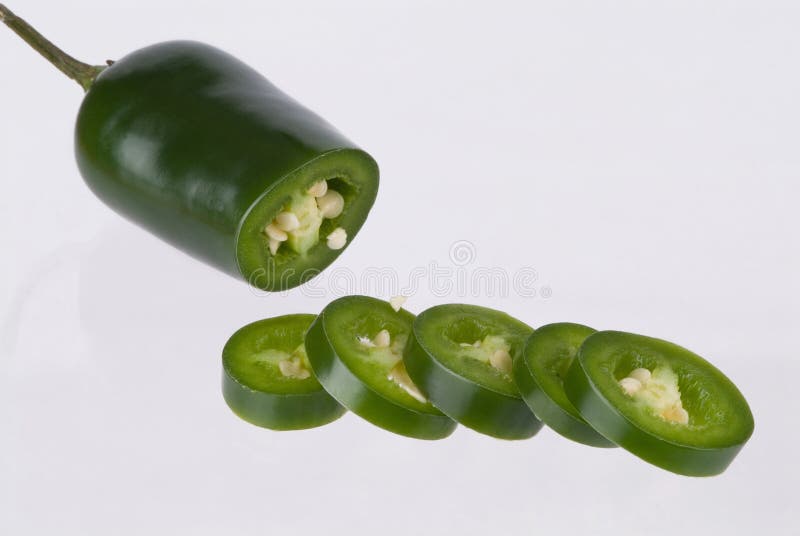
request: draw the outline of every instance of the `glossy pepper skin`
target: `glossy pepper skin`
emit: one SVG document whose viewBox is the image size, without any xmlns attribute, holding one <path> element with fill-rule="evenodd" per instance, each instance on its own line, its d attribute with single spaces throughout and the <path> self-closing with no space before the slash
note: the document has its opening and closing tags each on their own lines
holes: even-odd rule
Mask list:
<svg viewBox="0 0 800 536">
<path fill-rule="evenodd" d="M 183 251 L 227 273 L 270 291 L 293 287 L 316 275 L 342 252 L 325 248 L 325 240 L 306 258 L 272 265 L 259 236 L 252 228 L 247 236 L 243 230 L 248 215 L 290 176 L 309 170 L 297 183 L 305 188 L 313 179 L 349 176 L 351 181 L 349 212 L 343 216 L 351 239 L 363 223 L 377 193 L 378 171 L 375 161 L 317 115 L 287 96 L 259 73 L 227 53 L 199 42 L 175 41 L 152 45 L 129 54 L 102 71 L 89 88 L 78 115 L 75 133 L 76 156 L 81 173 L 92 191 L 113 209 Z M 264 277 L 266 270 L 288 273 Z M 266 224 L 275 214 L 267 214 Z"/>
</svg>

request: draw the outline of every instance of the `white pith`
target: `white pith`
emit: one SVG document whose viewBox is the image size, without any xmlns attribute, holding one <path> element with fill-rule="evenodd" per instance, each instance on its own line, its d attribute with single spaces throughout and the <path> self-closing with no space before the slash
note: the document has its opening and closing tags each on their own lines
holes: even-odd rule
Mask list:
<svg viewBox="0 0 800 536">
<path fill-rule="evenodd" d="M 390 371 L 387 377 L 389 380 L 393 381 L 407 392 L 411 396 L 422 403 L 426 403 L 427 401 L 426 397 L 422 394 L 410 378 L 405 367 L 404 363 L 401 359 Z"/>
<path fill-rule="evenodd" d="M 427 403 L 427 399 L 418 389 L 409 376 L 405 367 L 402 357 L 404 341 L 392 341 L 390 333 L 386 329 L 382 329 L 371 338 L 367 336 L 358 336 L 357 339 L 362 347 L 366 348 L 376 357 L 381 361 L 388 362 L 391 368 L 386 378 L 400 387 L 415 399 L 423 403 Z"/>
<path fill-rule="evenodd" d="M 470 357 L 486 363 L 507 375 L 511 375 L 512 365 L 512 361 L 510 352 L 511 348 L 507 341 L 502 337 L 494 335 L 487 335 L 481 340 L 477 340 L 472 343 L 463 342 L 458 344 L 464 349 L 464 353 Z"/>
<path fill-rule="evenodd" d="M 276 255 L 284 246 L 301 255 L 305 253 L 320 242 L 320 228 L 324 219 L 332 219 L 338 217 L 344 210 L 344 199 L 340 193 L 330 188 L 326 180 L 320 180 L 304 192 L 296 193 L 272 221 L 265 225 L 263 232 L 268 239 L 268 246 L 271 255 Z M 340 226 L 326 237 L 327 246 L 334 250 L 342 249 L 347 243 L 347 233 Z"/>
<path fill-rule="evenodd" d="M 279 368 L 283 376 L 296 379 L 305 379 L 311 376 L 310 372 L 298 357 L 287 360 L 283 360 L 278 363 Z"/>
<path fill-rule="evenodd" d="M 304 345 L 300 344 L 294 351 L 290 353 L 278 350 L 269 350 L 264 353 L 264 361 L 276 363 L 282 375 L 288 378 L 302 380 L 311 376 L 310 365 L 307 360 Z"/>
<path fill-rule="evenodd" d="M 641 368 L 634 369 L 629 375 L 619 380 L 619 385 L 625 394 L 646 407 L 653 413 L 662 419 L 669 422 L 684 425 L 689 423 L 689 413 L 683 408 L 677 375 L 669 367 L 663 366 L 652 370 Z"/>
</svg>

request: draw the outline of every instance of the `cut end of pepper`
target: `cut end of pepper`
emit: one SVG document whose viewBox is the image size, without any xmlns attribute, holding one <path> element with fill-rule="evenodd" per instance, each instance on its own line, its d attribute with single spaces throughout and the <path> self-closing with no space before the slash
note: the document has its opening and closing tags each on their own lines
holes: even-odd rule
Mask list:
<svg viewBox="0 0 800 536">
<path fill-rule="evenodd" d="M 338 149 L 327 152 L 282 177 L 273 188 L 266 190 L 252 202 L 240 221 L 236 236 L 236 263 L 238 271 L 252 286 L 268 291 L 280 291 L 293 288 L 319 275 L 349 245 L 364 223 L 376 198 L 379 183 L 377 163 L 366 153 L 358 149 Z"/>
<path fill-rule="evenodd" d="M 342 195 L 329 187 L 328 181 L 323 179 L 314 183 L 311 187 L 293 194 L 290 201 L 264 229 L 264 234 L 268 241 L 268 249 L 274 257 L 278 252 L 287 248 L 299 255 L 304 255 L 320 242 L 320 230 L 324 219 L 336 219 L 344 210 L 345 202 Z M 346 243 L 347 237 L 345 229 L 339 227 L 327 236 L 327 244 L 330 249 L 342 249 Z"/>
</svg>

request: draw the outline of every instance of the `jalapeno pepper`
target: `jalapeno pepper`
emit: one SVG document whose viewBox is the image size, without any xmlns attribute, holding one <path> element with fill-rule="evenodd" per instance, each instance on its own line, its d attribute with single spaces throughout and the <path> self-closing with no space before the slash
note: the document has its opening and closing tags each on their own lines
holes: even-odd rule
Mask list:
<svg viewBox="0 0 800 536">
<path fill-rule="evenodd" d="M 190 255 L 264 290 L 282 290 L 302 284 L 333 262 L 361 228 L 378 192 L 378 167 L 373 159 L 321 118 L 292 99 L 256 71 L 230 55 L 203 43 L 184 41 L 160 43 L 136 51 L 107 66 L 88 66 L 66 55 L 2 5 L 0 11 L 4 22 L 88 91 L 79 110 L 75 132 L 76 157 L 81 174 L 92 191 L 112 209 Z"/>
<path fill-rule="evenodd" d="M 728 466 L 752 434 L 754 426 L 752 413 L 743 395 L 725 375 L 704 359 L 686 349 L 663 340 L 623 332 L 605 331 L 589 336 L 583 343 L 568 371 L 564 386 L 568 398 L 586 421 L 603 436 L 652 464 L 676 473 L 693 476 L 708 476 L 720 473 Z"/>
<path fill-rule="evenodd" d="M 532 437 L 542 426 L 521 398 L 512 378 L 512 362 L 521 355 L 526 338 L 533 332 L 532 328 L 504 313 L 483 307 L 451 304 L 432 307 L 417 316 L 413 326 L 413 335 L 404 354 L 405 363 L 411 378 L 424 394 L 444 413 L 461 424 L 485 434 L 504 439 L 522 439 Z"/>
<path fill-rule="evenodd" d="M 402 357 L 411 333 L 414 315 L 403 309 L 394 310 L 387 302 L 364 296 L 345 296 L 327 305 L 308 330 L 305 341 L 309 360 L 316 376 L 328 392 L 349 410 L 375 425 L 398 434 L 421 439 L 441 439 L 451 434 L 457 424 L 430 403 L 408 376 Z"/>
<path fill-rule="evenodd" d="M 311 372 L 304 345 L 304 334 L 316 316 L 304 314 L 294 314 L 262 320 L 246 325 L 233 334 L 224 347 L 222 355 L 223 367 L 222 388 L 224 399 L 232 410 L 243 419 L 259 426 L 277 430 L 295 430 L 321 426 L 339 418 L 346 410 L 325 391 Z"/>
<path fill-rule="evenodd" d="M 523 353 L 513 363 L 514 379 L 524 399 L 536 416 L 556 432 L 572 440 L 592 446 L 604 447 L 616 446 L 597 432 L 584 420 L 565 395 L 563 383 L 566 373 L 583 341 L 597 331 L 585 325 L 570 323 L 556 323 L 539 327 L 527 340 Z"/>
</svg>

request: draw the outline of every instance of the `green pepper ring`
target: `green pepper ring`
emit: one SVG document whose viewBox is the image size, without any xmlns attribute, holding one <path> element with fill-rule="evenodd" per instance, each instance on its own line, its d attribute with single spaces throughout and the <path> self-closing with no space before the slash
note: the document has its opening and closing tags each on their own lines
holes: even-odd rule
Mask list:
<svg viewBox="0 0 800 536">
<path fill-rule="evenodd" d="M 443 412 L 456 421 L 476 431 L 496 438 L 513 440 L 530 438 L 541 429 L 542 423 L 533 414 L 519 395 L 515 396 L 476 382 L 445 366 L 421 340 L 424 326 L 430 316 L 456 311 L 465 314 L 494 317 L 501 323 L 508 323 L 519 329 L 533 330 L 507 314 L 491 309 L 472 305 L 448 304 L 433 307 L 421 313 L 414 322 L 414 330 L 405 351 L 404 360 L 410 377 L 425 395 Z"/>
<path fill-rule="evenodd" d="M 348 302 L 363 301 L 372 307 L 390 308 L 386 302 L 364 296 L 345 296 L 328 304 L 309 328 L 305 340 L 309 360 L 316 376 L 328 392 L 341 404 L 357 415 L 377 426 L 398 434 L 418 439 L 435 440 L 445 438 L 453 432 L 457 424 L 451 419 L 440 412 L 428 413 L 399 405 L 369 386 L 364 380 L 358 377 L 338 354 L 326 328 L 326 321 L 332 309 L 344 305 Z M 397 314 L 413 316 L 402 308 Z"/>
<path fill-rule="evenodd" d="M 260 374 L 256 377 L 236 371 L 236 361 L 249 358 L 255 350 L 257 336 L 265 332 L 281 330 L 285 333 L 295 330 L 298 345 L 302 340 L 302 334 L 314 319 L 316 315 L 294 314 L 260 320 L 242 327 L 230 337 L 222 352 L 223 360 L 222 388 L 223 398 L 234 413 L 242 419 L 252 424 L 274 430 L 297 430 L 317 427 L 334 421 L 345 413 L 346 409 L 340 405 L 317 383 L 309 379 L 296 383 L 302 387 L 293 393 L 288 382 L 281 392 L 271 392 L 262 385 L 264 379 Z M 246 348 L 247 355 L 242 355 L 240 351 L 243 344 Z"/>
<path fill-rule="evenodd" d="M 659 339 L 616 331 L 601 331 L 587 338 L 569 369 L 565 382 L 565 392 L 582 417 L 602 435 L 645 461 L 669 471 L 688 476 L 712 476 L 723 472 L 742 448 L 753 433 L 753 416 L 745 399 L 733 383 L 720 371 L 701 357 L 682 347 Z M 666 361 L 678 367 L 684 367 L 700 378 L 705 378 L 706 384 L 680 385 L 682 392 L 703 389 L 711 395 L 695 401 L 690 397 L 685 398 L 689 415 L 707 413 L 707 420 L 726 418 L 716 423 L 705 433 L 693 434 L 692 428 L 682 429 L 676 427 L 673 435 L 683 435 L 680 439 L 666 437 L 656 431 L 670 427 L 653 417 L 636 422 L 632 404 L 627 404 L 617 384 L 618 378 L 636 367 Z M 713 408 L 702 404 L 714 403 Z"/>
</svg>

